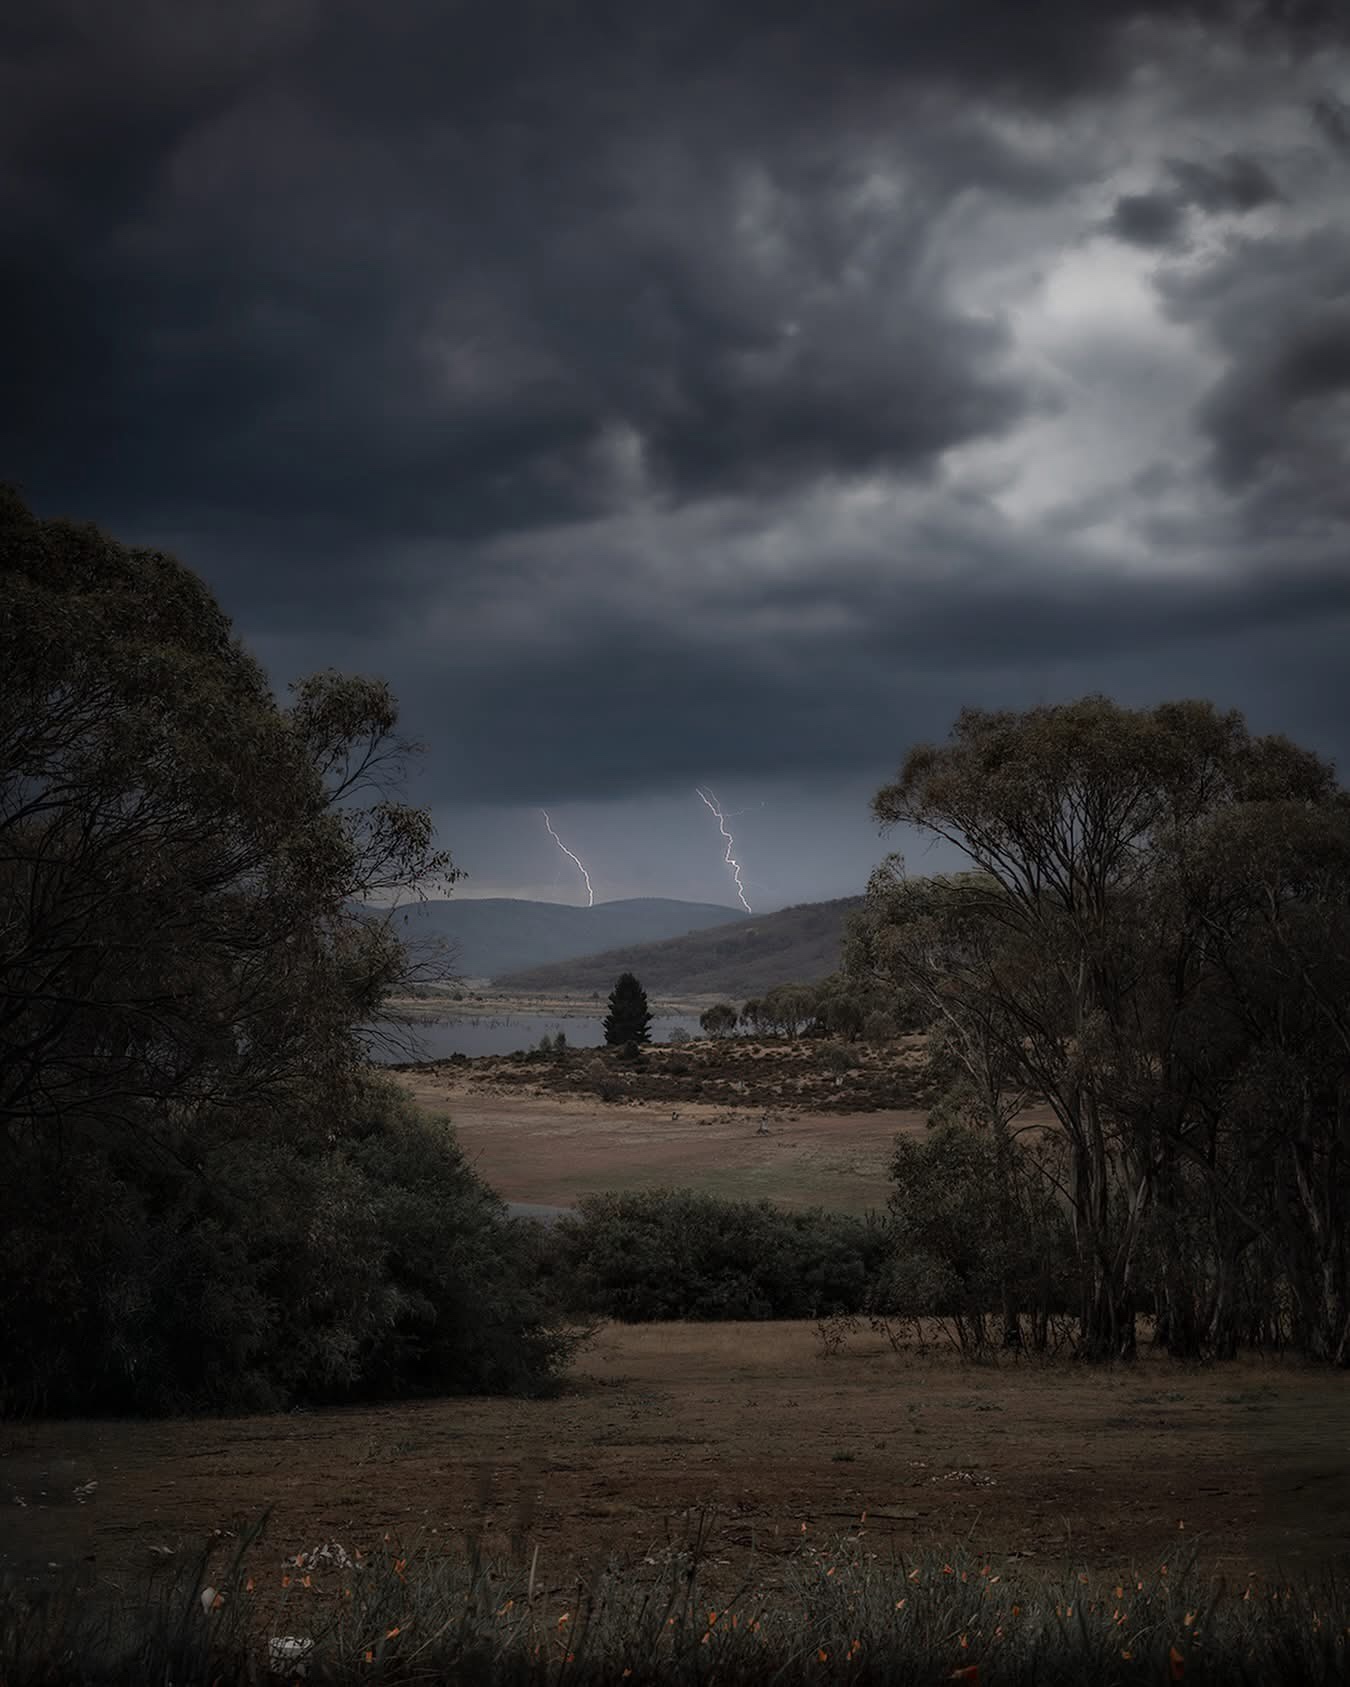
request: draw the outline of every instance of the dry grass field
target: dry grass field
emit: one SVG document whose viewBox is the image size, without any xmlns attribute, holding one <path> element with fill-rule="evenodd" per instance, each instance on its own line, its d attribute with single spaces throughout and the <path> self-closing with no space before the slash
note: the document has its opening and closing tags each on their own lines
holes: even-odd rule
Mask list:
<svg viewBox="0 0 1350 1687">
<path fill-rule="evenodd" d="M 874 1053 L 859 1053 L 873 1065 L 850 1075 L 818 1070 L 810 1044 L 765 1046 L 739 1041 L 684 1050 L 653 1049 L 638 1076 L 609 1066 L 618 1098 L 603 1101 L 593 1085 L 596 1062 L 591 1051 L 576 1051 L 565 1063 L 480 1060 L 461 1066 L 440 1062 L 402 1070 L 396 1075 L 421 1105 L 451 1118 L 467 1153 L 483 1177 L 508 1201 L 563 1206 L 598 1190 L 682 1186 L 731 1198 L 767 1198 L 792 1208 L 816 1205 L 853 1213 L 884 1207 L 887 1195 L 886 1167 L 896 1135 L 923 1132 L 928 1113 L 912 1099 L 912 1051 L 894 1064 L 894 1105 L 879 1105 L 875 1096 L 888 1071 Z"/>
<path fill-rule="evenodd" d="M 541 1586 L 563 1588 L 575 1572 L 612 1554 L 654 1555 L 709 1513 L 712 1576 L 772 1583 L 785 1554 L 807 1541 L 860 1535 L 878 1553 L 965 1543 L 989 1559 L 1033 1569 L 1154 1570 L 1198 1548 L 1202 1570 L 1238 1576 L 1350 1561 L 1350 1418 L 1344 1379 L 1256 1361 L 1195 1372 L 1149 1354 L 1131 1369 L 1088 1370 L 1065 1363 L 969 1367 L 948 1353 L 895 1352 L 871 1335 L 826 1358 L 811 1324 L 609 1326 L 577 1363 L 569 1390 L 553 1401 L 459 1399 L 250 1419 L 7 1425 L 0 1430 L 7 1563 L 68 1563 L 88 1555 L 101 1578 L 121 1579 L 211 1537 L 222 1558 L 234 1548 L 233 1532 L 271 1506 L 272 1525 L 249 1559 L 253 1574 L 276 1581 L 283 1557 L 331 1541 L 371 1551 L 386 1533 L 454 1544 L 480 1531 L 492 1550 L 538 1551 Z"/>
<path fill-rule="evenodd" d="M 792 1551 L 852 1535 L 878 1554 L 966 1544 L 990 1559 L 1032 1570 L 1145 1571 L 1198 1550 L 1201 1571 L 1235 1577 L 1350 1563 L 1350 1399 L 1344 1377 L 1256 1359 L 1205 1369 L 1179 1367 L 1145 1347 L 1133 1368 L 1088 1369 L 1066 1361 L 968 1366 L 943 1346 L 897 1351 L 866 1331 L 829 1357 L 811 1323 L 607 1326 L 577 1361 L 563 1395 L 552 1400 L 455 1399 L 244 1419 L 0 1425 L 0 1567 L 84 1564 L 104 1580 L 122 1580 L 206 1541 L 224 1558 L 246 1524 L 271 1507 L 271 1526 L 249 1555 L 255 1575 L 279 1579 L 283 1557 L 329 1542 L 370 1551 L 386 1536 L 454 1545 L 481 1533 L 490 1551 L 538 1552 L 541 1586 L 558 1589 L 609 1554 L 653 1558 L 707 1520 L 711 1578 L 771 1585 Z M 494 1078 L 494 1062 L 402 1073 L 419 1102 L 450 1115 L 479 1171 L 510 1201 L 566 1205 L 588 1190 L 672 1185 L 857 1211 L 885 1206 L 885 1164 L 896 1132 L 923 1130 L 917 1108 L 844 1112 L 773 1109 L 767 1135 L 753 1094 L 740 1106 L 650 1098 L 612 1100 Z M 321 1574 L 305 1596 L 332 1596 Z"/>
<path fill-rule="evenodd" d="M 402 1077 L 421 1105 L 451 1117 L 463 1147 L 481 1175 L 509 1201 L 567 1206 L 581 1195 L 602 1190 L 683 1186 L 734 1198 L 768 1198 L 787 1206 L 821 1205 L 843 1211 L 861 1211 L 886 1204 L 886 1162 L 896 1134 L 923 1130 L 925 1115 L 911 1110 L 845 1115 L 815 1114 L 773 1118 L 762 1135 L 763 1109 L 733 1108 L 704 1103 L 600 1102 L 595 1098 L 470 1087 L 449 1068 L 432 1073 L 406 1073 Z"/>
</svg>

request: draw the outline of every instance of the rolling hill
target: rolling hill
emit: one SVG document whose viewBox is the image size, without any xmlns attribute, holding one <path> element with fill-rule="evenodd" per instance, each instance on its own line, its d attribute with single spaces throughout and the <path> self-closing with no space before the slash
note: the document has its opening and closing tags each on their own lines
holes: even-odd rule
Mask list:
<svg viewBox="0 0 1350 1687">
<path fill-rule="evenodd" d="M 572 960 L 501 974 L 494 979 L 499 986 L 526 991 L 608 991 L 620 971 L 633 970 L 649 992 L 664 994 L 714 994 L 743 999 L 783 982 L 813 983 L 837 969 L 845 921 L 864 902 L 862 896 L 790 907 L 764 916 L 749 917 L 662 941 L 633 944 Z"/>
<path fill-rule="evenodd" d="M 668 939 L 711 926 L 724 926 L 736 917 L 732 909 L 724 906 L 655 898 L 617 900 L 588 907 L 519 899 L 486 898 L 482 899 L 434 899 L 400 908 L 395 917 L 401 938 L 415 945 L 426 938 L 440 938 L 449 945 L 455 974 L 468 978 L 495 978 L 503 972 L 548 965 L 610 949 Z"/>
</svg>

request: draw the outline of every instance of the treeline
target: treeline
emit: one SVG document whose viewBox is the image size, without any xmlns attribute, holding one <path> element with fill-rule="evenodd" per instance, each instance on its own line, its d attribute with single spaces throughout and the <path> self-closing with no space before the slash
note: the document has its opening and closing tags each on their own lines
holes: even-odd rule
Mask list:
<svg viewBox="0 0 1350 1687">
<path fill-rule="evenodd" d="M 740 1031 L 759 1037 L 780 1036 L 836 1037 L 846 1041 L 884 1042 L 902 1031 L 920 1028 L 913 1015 L 902 1016 L 894 991 L 862 978 L 849 978 L 837 971 L 816 984 L 786 983 L 774 986 L 761 996 L 749 998 L 740 1008 L 731 1003 L 716 1003 L 700 1015 L 700 1026 L 708 1037 L 722 1038 Z"/>
<path fill-rule="evenodd" d="M 381 682 L 325 673 L 297 684 L 283 709 L 201 581 L 169 556 L 123 547 L 92 527 L 36 520 L 14 493 L 0 490 L 0 1244 L 0 1411 L 74 1413 L 246 1408 L 456 1389 L 546 1389 L 566 1360 L 570 1340 L 540 1292 L 534 1229 L 515 1223 L 467 1165 L 447 1127 L 426 1121 L 369 1071 L 365 1027 L 379 1024 L 384 998 L 411 966 L 390 923 L 355 914 L 359 902 L 457 876 L 434 846 L 428 815 L 396 800 L 404 756 L 393 699 Z"/>
<path fill-rule="evenodd" d="M 1017 714 L 963 711 L 946 745 L 917 747 L 873 805 L 883 824 L 908 823 L 964 851 L 971 871 L 946 878 L 908 879 L 896 857 L 877 873 L 846 945 L 847 976 L 892 993 L 896 1014 L 927 1029 L 931 1061 L 945 1081 L 945 1116 L 966 1126 L 981 1145 L 985 1219 L 976 1252 L 1005 1341 L 1025 1340 L 1038 1256 L 1062 1263 L 1066 1233 L 1077 1351 L 1090 1358 L 1132 1355 L 1141 1310 L 1157 1316 L 1157 1339 L 1179 1358 L 1230 1357 L 1245 1345 L 1285 1345 L 1312 1359 L 1345 1364 L 1350 1355 L 1350 803 L 1326 761 L 1279 736 L 1253 737 L 1240 716 L 1197 701 L 1132 711 L 1098 697 Z M 1047 1107 L 1053 1128 L 1037 1143 L 1013 1124 L 1031 1102 Z M 898 1225 L 902 1253 L 920 1236 L 922 1212 Z"/>
</svg>

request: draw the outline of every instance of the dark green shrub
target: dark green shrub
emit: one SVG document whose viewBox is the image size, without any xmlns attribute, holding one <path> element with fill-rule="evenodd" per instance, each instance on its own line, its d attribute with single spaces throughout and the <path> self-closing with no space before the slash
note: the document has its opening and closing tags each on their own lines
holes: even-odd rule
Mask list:
<svg viewBox="0 0 1350 1687">
<path fill-rule="evenodd" d="M 1013 1329 L 1028 1319 L 1033 1346 L 1044 1347 L 1050 1314 L 1063 1310 L 1072 1281 L 1073 1248 L 1069 1223 L 1035 1154 L 1014 1137 L 1001 1145 L 991 1130 L 948 1121 L 931 1128 L 923 1141 L 897 1138 L 891 1168 L 894 1190 L 888 1202 L 894 1228 L 895 1257 L 884 1273 L 873 1310 L 901 1317 L 934 1316 L 950 1319 L 962 1350 L 981 1350 L 994 1343 L 994 1319 L 1000 1315 Z"/>
<path fill-rule="evenodd" d="M 791 1318 L 862 1308 L 890 1250 L 886 1227 L 878 1222 L 823 1211 L 789 1212 L 764 1202 L 727 1201 L 683 1189 L 584 1196 L 575 1217 L 563 1218 L 554 1234 L 559 1276 L 572 1307 L 579 1313 L 626 1320 Z"/>
<path fill-rule="evenodd" d="M 275 1410 L 287 1405 L 444 1392 L 547 1390 L 567 1358 L 574 1340 L 558 1327 L 538 1276 L 533 1227 L 507 1219 L 504 1206 L 467 1164 L 448 1123 L 426 1119 L 393 1087 L 372 1079 L 352 1092 L 350 1122 L 326 1138 L 309 1135 L 226 1138 L 189 1163 L 88 1137 L 58 1158 L 31 1148 L 13 1152 L 0 1205 L 0 1411 L 62 1414 Z"/>
</svg>

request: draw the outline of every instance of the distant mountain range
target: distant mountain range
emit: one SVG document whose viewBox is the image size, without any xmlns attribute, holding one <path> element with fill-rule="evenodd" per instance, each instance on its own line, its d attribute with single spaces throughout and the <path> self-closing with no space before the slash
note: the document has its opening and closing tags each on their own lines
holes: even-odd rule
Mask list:
<svg viewBox="0 0 1350 1687">
<path fill-rule="evenodd" d="M 410 903 L 394 915 L 400 937 L 415 944 L 426 938 L 440 938 L 447 944 L 454 974 L 467 978 L 499 979 L 500 974 L 565 962 L 604 951 L 667 939 L 712 926 L 723 927 L 738 917 L 730 907 L 658 898 L 616 900 L 585 907 L 521 899 L 450 899 Z"/>
<path fill-rule="evenodd" d="M 660 994 L 718 994 L 738 1001 L 784 982 L 815 983 L 838 968 L 845 921 L 865 900 L 860 896 L 792 907 L 764 916 L 744 916 L 732 923 L 708 926 L 668 940 L 633 944 L 576 959 L 496 975 L 497 985 L 524 991 L 608 991 L 619 973 L 631 969 L 649 992 Z"/>
</svg>

